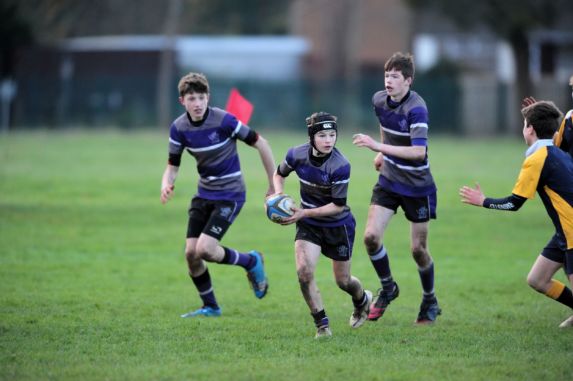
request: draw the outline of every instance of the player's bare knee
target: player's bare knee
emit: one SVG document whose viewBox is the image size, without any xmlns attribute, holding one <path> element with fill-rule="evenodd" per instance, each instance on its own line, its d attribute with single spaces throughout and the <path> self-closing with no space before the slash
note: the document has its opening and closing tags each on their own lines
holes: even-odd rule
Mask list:
<svg viewBox="0 0 573 381">
<path fill-rule="evenodd" d="M 366 250 L 370 253 L 375 252 L 380 246 L 380 237 L 378 237 L 375 233 L 367 231 L 364 236 L 364 243 L 366 247 Z"/>
<path fill-rule="evenodd" d="M 196 249 L 196 255 L 200 258 L 204 259 L 208 253 L 207 248 L 204 246 L 202 246 L 198 245 Z"/>
<path fill-rule="evenodd" d="M 302 285 L 307 285 L 311 283 L 314 278 L 314 275 L 312 271 L 305 267 L 300 267 L 302 268 L 297 269 L 297 274 L 299 282 Z"/>
<path fill-rule="evenodd" d="M 213 261 L 213 254 L 216 248 L 208 243 L 203 242 L 199 241 L 197 245 L 196 250 L 197 256 L 201 258 L 202 259 L 209 261 Z"/>
<path fill-rule="evenodd" d="M 411 251 L 413 258 L 418 265 L 418 266 L 423 268 L 428 266 L 430 264 L 431 260 L 431 259 L 427 250 L 424 246 L 420 245 L 416 245 L 412 246 Z"/>
<path fill-rule="evenodd" d="M 527 284 L 536 291 L 542 293 L 544 293 L 544 286 L 545 282 L 534 274 L 530 273 L 529 273 L 527 277 Z"/>
<path fill-rule="evenodd" d="M 185 252 L 185 256 L 188 263 L 190 264 L 200 259 L 200 257 L 195 249 L 196 248 L 186 248 Z"/>
<path fill-rule="evenodd" d="M 337 278 L 335 279 L 337 286 L 341 289 L 345 291 L 347 291 L 350 289 L 351 285 L 351 281 L 350 277 L 345 277 L 343 278 Z"/>
</svg>

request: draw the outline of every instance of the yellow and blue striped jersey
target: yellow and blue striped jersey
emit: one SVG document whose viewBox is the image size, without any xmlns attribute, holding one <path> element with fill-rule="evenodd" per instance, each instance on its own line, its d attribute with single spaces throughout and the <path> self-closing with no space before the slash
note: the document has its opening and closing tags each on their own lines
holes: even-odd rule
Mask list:
<svg viewBox="0 0 573 381">
<path fill-rule="evenodd" d="M 555 145 L 571 155 L 573 158 L 573 110 L 569 110 L 569 111 L 563 119 L 557 134 L 555 138 Z"/>
<path fill-rule="evenodd" d="M 518 196 L 529 199 L 533 198 L 537 191 L 557 231 L 565 237 L 568 249 L 573 249 L 573 160 L 570 155 L 556 146 L 548 139 L 543 139 L 538 141 L 528 149 L 526 158 L 523 164 L 512 193 Z"/>
</svg>

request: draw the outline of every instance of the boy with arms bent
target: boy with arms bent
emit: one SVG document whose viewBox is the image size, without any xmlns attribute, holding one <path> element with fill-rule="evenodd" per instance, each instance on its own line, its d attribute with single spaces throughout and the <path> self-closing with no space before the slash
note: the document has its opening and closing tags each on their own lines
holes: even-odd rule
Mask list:
<svg viewBox="0 0 573 381">
<path fill-rule="evenodd" d="M 285 159 L 278 167 L 274 175 L 274 185 L 277 193 L 283 193 L 285 179 L 292 171 L 296 172 L 300 182 L 301 208 L 293 207 L 294 213 L 291 217 L 281 220 L 283 225 L 296 223 L 295 252 L 297 274 L 303 296 L 310 310 L 317 330 L 316 338 L 327 337 L 332 335 L 320 292 L 313 276 L 321 253 L 331 259 L 336 283 L 340 288 L 351 296 L 354 307 L 349 323 L 352 328 L 359 328 L 366 321 L 372 294 L 363 288 L 359 280 L 350 273 L 352 251 L 355 233 L 355 221 L 349 207 L 346 203 L 348 186 L 350 178 L 350 164 L 335 146 L 337 138 L 337 117 L 324 112 L 317 112 L 306 119 L 310 142 L 289 149 Z"/>
<path fill-rule="evenodd" d="M 191 199 L 185 251 L 189 274 L 198 291 L 203 304 L 201 308 L 182 315 L 182 317 L 193 317 L 198 316 L 215 317 L 221 315 L 221 309 L 216 300 L 210 276 L 205 261 L 242 267 L 246 270 L 250 282 L 256 297 L 260 299 L 266 295 L 268 284 L 261 253 L 253 250 L 248 253 L 242 253 L 230 248 L 221 246 L 219 242 L 239 213 L 245 201 L 245 186 L 240 166 L 236 144 L 237 138 L 258 150 L 269 181 L 268 195 L 274 193 L 272 178 L 275 164 L 270 147 L 266 140 L 227 112 L 219 108 L 209 106 L 209 85 L 205 75 L 196 73 L 190 73 L 181 78 L 178 86 L 180 103 L 185 108 L 185 112 L 173 122 L 170 128 L 169 147 L 169 161 L 162 177 L 161 190 L 161 202 L 165 203 L 172 197 L 183 151 L 187 150 L 196 160 L 199 177 L 197 194 Z"/>
</svg>

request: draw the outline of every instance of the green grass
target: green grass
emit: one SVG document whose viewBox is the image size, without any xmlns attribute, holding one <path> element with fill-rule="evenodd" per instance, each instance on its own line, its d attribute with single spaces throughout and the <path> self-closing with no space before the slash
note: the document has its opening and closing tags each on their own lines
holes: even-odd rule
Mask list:
<svg viewBox="0 0 573 381">
<path fill-rule="evenodd" d="M 265 220 L 262 205 L 266 185 L 257 152 L 245 146 L 239 147 L 249 191 L 247 205 L 224 239 L 224 244 L 242 250 L 258 249 L 264 252 L 271 285 L 267 298 L 255 300 L 242 270 L 228 266 L 210 265 L 216 291 L 225 315 L 219 319 L 179 319 L 179 314 L 199 306 L 199 300 L 187 273 L 183 253 L 187 206 L 196 186 L 195 162 L 187 155 L 183 161 L 174 199 L 165 206 L 159 202 L 160 179 L 166 162 L 167 133 L 71 132 L 35 132 L 0 136 L 0 380 L 407 380 L 572 380 L 573 331 L 558 330 L 557 326 L 571 311 L 528 288 L 525 278 L 533 261 L 552 233 L 552 226 L 538 198 L 529 202 L 517 213 L 492 212 L 459 203 L 458 187 L 478 180 L 488 195 L 500 197 L 510 194 L 526 148 L 521 140 L 477 141 L 437 137 L 431 141 L 431 164 L 439 189 L 438 220 L 431 223 L 430 248 L 436 264 L 436 290 L 444 313 L 434 327 L 413 327 L 421 295 L 416 267 L 408 252 L 409 227 L 401 213 L 393 220 L 385 238 L 395 276 L 402 294 L 381 320 L 352 331 L 347 323 L 352 307 L 351 300 L 334 283 L 329 261 L 322 257 L 316 275 L 332 325 L 333 340 L 315 342 L 313 323 L 299 290 L 294 266 L 293 243 L 294 229 L 273 224 Z M 372 153 L 352 147 L 349 136 L 342 136 L 339 146 L 353 165 L 349 199 L 358 223 L 352 271 L 374 292 L 378 283 L 363 246 L 362 236 L 371 189 L 376 177 L 372 169 Z M 272 144 L 276 160 L 281 161 L 288 147 L 303 142 L 305 135 L 279 135 L 269 131 L 264 134 Z M 287 179 L 287 191 L 298 198 L 295 177 Z M 565 282 L 562 272 L 556 277 Z"/>
</svg>

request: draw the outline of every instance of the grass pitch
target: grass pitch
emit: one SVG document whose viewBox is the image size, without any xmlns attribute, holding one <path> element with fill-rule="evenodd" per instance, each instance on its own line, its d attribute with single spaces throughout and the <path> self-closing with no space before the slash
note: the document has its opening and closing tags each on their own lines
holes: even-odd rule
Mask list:
<svg viewBox="0 0 573 381">
<path fill-rule="evenodd" d="M 413 326 L 422 294 L 416 267 L 409 254 L 409 227 L 401 213 L 394 218 L 384 240 L 401 294 L 381 320 L 353 331 L 347 324 L 353 306 L 349 297 L 335 286 L 329 261 L 322 257 L 316 276 L 335 335 L 331 340 L 315 342 L 313 323 L 298 287 L 294 265 L 293 244 L 294 228 L 269 223 L 262 210 L 266 184 L 257 152 L 241 144 L 242 163 L 248 187 L 248 202 L 222 243 L 240 250 L 257 249 L 264 252 L 271 287 L 265 300 L 255 300 L 242 269 L 211 264 L 210 269 L 224 316 L 218 319 L 180 319 L 179 315 L 201 304 L 186 271 L 183 252 L 187 205 L 196 188 L 195 162 L 188 154 L 184 157 L 173 200 L 165 206 L 159 203 L 160 180 L 166 161 L 167 133 L 38 132 L 0 135 L 0 380 L 369 380 L 572 380 L 573 330 L 560 330 L 556 326 L 572 312 L 528 288 L 524 280 L 532 263 L 552 233 L 552 226 L 538 198 L 528 202 L 518 213 L 496 212 L 460 204 L 457 193 L 460 186 L 478 180 L 488 196 L 501 197 L 510 193 L 524 156 L 525 145 L 521 140 L 477 141 L 432 137 L 429 156 L 438 187 L 438 220 L 431 223 L 429 245 L 436 264 L 436 291 L 444 313 L 433 327 Z M 373 153 L 351 146 L 350 136 L 342 136 L 338 146 L 353 164 L 349 200 L 358 224 L 352 271 L 372 291 L 380 287 L 361 242 L 371 189 L 377 177 L 372 168 Z M 304 135 L 280 135 L 269 131 L 264 134 L 271 143 L 277 162 L 283 159 L 286 149 L 307 139 Z M 287 179 L 287 191 L 298 200 L 297 177 Z M 561 272 L 557 278 L 567 283 Z"/>
</svg>

